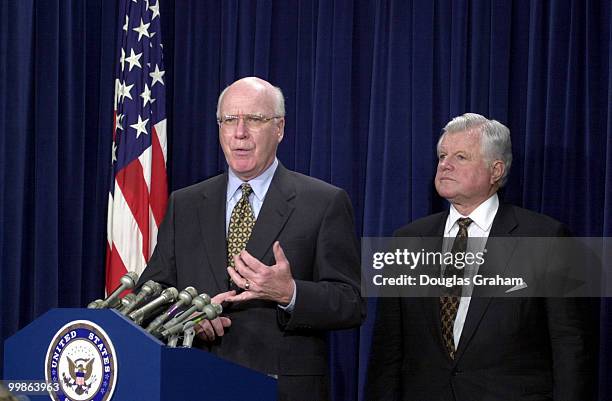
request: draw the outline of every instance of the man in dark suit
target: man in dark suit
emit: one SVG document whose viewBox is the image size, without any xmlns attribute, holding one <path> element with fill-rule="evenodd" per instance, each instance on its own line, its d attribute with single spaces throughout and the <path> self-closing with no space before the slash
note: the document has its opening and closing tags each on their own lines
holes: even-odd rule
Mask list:
<svg viewBox="0 0 612 401">
<path fill-rule="evenodd" d="M 359 286 L 359 261 L 351 203 L 345 191 L 316 179 L 285 169 L 276 158 L 276 150 L 284 135 L 285 113 L 282 91 L 264 80 L 250 77 L 235 82 L 220 94 L 217 112 L 220 142 L 229 167 L 229 172 L 175 192 L 171 195 L 165 219 L 160 228 L 157 247 L 139 282 L 151 279 L 180 289 L 193 284 L 200 293 L 217 294 L 212 300 L 228 305 L 223 317 L 202 324 L 198 329 L 203 345 L 219 356 L 278 378 L 279 400 L 329 399 L 327 331 L 357 327 L 365 317 L 365 309 Z"/>
<path fill-rule="evenodd" d="M 411 298 L 393 297 L 379 299 L 366 387 L 366 400 L 462 401 L 547 400 L 590 401 L 595 391 L 594 351 L 597 344 L 589 301 L 584 299 L 532 297 L 526 298 L 493 297 L 477 293 L 479 288 L 473 288 L 472 296 L 445 294 L 434 297 Z M 396 237 L 438 237 L 454 244 L 470 237 L 487 238 L 487 254 L 479 272 L 487 275 L 487 269 L 507 269 L 506 273 L 522 268 L 522 261 L 541 257 L 542 252 L 534 252 L 530 241 L 518 241 L 520 237 L 553 237 L 566 235 L 567 231 L 562 224 L 548 217 L 512 205 L 500 203 L 496 192 L 505 182 L 512 161 L 510 131 L 500 123 L 472 113 L 457 117 L 447 124 L 438 143 L 438 165 L 435 181 L 437 192 L 450 202 L 450 210 L 422 218 L 396 231 Z M 510 241 L 497 243 L 492 237 L 509 237 Z"/>
</svg>

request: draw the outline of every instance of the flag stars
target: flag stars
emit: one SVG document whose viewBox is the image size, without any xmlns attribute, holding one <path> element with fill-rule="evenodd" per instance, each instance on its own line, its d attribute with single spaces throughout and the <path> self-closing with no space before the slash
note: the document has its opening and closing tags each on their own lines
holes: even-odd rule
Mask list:
<svg viewBox="0 0 612 401">
<path fill-rule="evenodd" d="M 133 128 L 137 131 L 136 134 L 136 138 L 138 138 L 142 133 L 147 134 L 146 125 L 148 123 L 149 119 L 143 120 L 145 121 L 142 120 L 140 115 L 138 115 L 138 122 L 134 124 L 133 124 L 129 126 Z"/>
<path fill-rule="evenodd" d="M 142 53 L 135 54 L 133 48 L 131 48 L 130 51 L 130 57 L 124 59 L 129 63 L 129 70 L 130 72 L 135 65 L 139 68 L 143 68 L 142 67 L 139 61 L 142 55 Z"/>
<path fill-rule="evenodd" d="M 147 37 L 148 38 L 150 38 L 150 35 L 148 31 L 148 27 L 150 26 L 150 23 L 144 24 L 142 17 L 140 25 L 132 30 L 138 32 L 139 36 L 138 37 L 138 41 L 140 41 L 143 35 Z"/>
<path fill-rule="evenodd" d="M 116 123 L 116 129 L 120 130 L 124 130 L 123 125 L 123 120 L 122 122 L 124 115 L 122 114 L 117 114 Z"/>
<path fill-rule="evenodd" d="M 141 95 L 140 96 L 143 100 L 143 108 L 145 107 L 147 103 L 153 104 L 152 103 L 156 100 L 151 98 L 151 92 L 147 84 L 145 82 L 145 87 Z"/>
<path fill-rule="evenodd" d="M 121 71 L 125 70 L 124 69 L 125 59 L 125 52 L 123 48 L 121 48 L 121 58 L 120 56 Z"/>
<path fill-rule="evenodd" d="M 117 105 L 121 98 L 122 92 L 122 85 L 120 80 L 119 79 L 115 79 L 115 85 L 114 104 L 114 108 L 117 109 Z"/>
<path fill-rule="evenodd" d="M 123 84 L 123 97 L 125 98 L 129 98 L 130 100 L 134 100 L 133 99 L 131 95 L 131 90 L 134 85 L 135 84 L 129 85 L 127 85 Z"/>
<path fill-rule="evenodd" d="M 117 79 L 116 78 L 115 84 L 116 82 L 115 89 L 115 110 L 117 107 L 117 103 L 119 103 L 122 101 L 123 95 L 123 85 L 121 81 Z"/>
<path fill-rule="evenodd" d="M 130 16 L 124 15 L 118 19 L 118 27 L 121 39 L 118 45 L 120 52 L 115 51 L 117 74 L 115 81 L 115 111 L 113 139 L 111 146 L 111 156 L 113 168 L 119 169 L 129 162 L 133 152 L 132 147 L 144 146 L 150 143 L 154 123 L 158 118 L 157 113 L 165 111 L 163 105 L 158 109 L 156 101 L 164 98 L 165 84 L 165 73 L 162 59 L 161 44 L 161 34 L 157 35 L 159 29 L 161 5 L 158 0 L 138 0 L 136 4 L 128 3 L 125 12 L 131 12 Z M 162 84 L 155 88 L 156 83 Z"/>
<path fill-rule="evenodd" d="M 154 86 L 156 82 L 160 82 L 164 86 L 164 82 L 162 78 L 164 76 L 165 72 L 166 71 L 159 70 L 159 67 L 156 63 L 155 69 L 156 70 L 150 73 L 149 74 L 152 79 L 153 79 L 152 83 L 152 87 Z"/>
<path fill-rule="evenodd" d="M 157 5 L 151 6 L 149 8 L 153 14 L 152 13 L 151 21 L 153 21 L 156 17 L 160 16 L 159 7 L 159 0 L 158 0 L 156 4 Z"/>
<path fill-rule="evenodd" d="M 134 85 L 135 84 L 129 85 L 129 86 L 124 83 L 120 82 L 119 81 L 117 90 L 119 98 L 119 102 L 120 102 L 126 97 L 132 100 L 133 100 L 132 96 L 131 95 L 131 90 Z"/>
</svg>

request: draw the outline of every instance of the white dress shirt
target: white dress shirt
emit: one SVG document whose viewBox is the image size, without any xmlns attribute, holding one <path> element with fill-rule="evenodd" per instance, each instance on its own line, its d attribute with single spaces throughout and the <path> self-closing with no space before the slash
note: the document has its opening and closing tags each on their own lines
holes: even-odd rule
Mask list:
<svg viewBox="0 0 612 401">
<path fill-rule="evenodd" d="M 472 241 L 468 243 L 468 251 L 473 252 L 480 252 L 484 250 L 486 240 L 490 233 L 493 221 L 499 207 L 499 200 L 497 194 L 494 194 L 479 206 L 467 216 L 461 215 L 452 204 L 446 222 L 444 233 L 444 240 L 443 247 L 444 251 L 450 251 L 453 242 L 459 230 L 457 219 L 467 217 L 472 218 L 472 222 L 468 227 L 468 238 L 482 238 L 482 241 Z M 461 296 L 456 318 L 454 323 L 453 334 L 456 349 L 458 348 L 460 339 L 465 322 L 471 298 L 470 296 Z M 479 265 L 466 266 L 465 276 L 473 277 L 478 271 Z M 471 294 L 472 286 L 467 291 Z M 463 294 L 465 295 L 465 287 Z"/>
<path fill-rule="evenodd" d="M 252 192 L 249 197 L 249 202 L 253 210 L 256 221 L 275 172 L 278 166 L 278 160 L 275 158 L 274 162 L 260 175 L 246 182 L 252 187 Z M 228 173 L 228 181 L 226 199 L 226 236 L 228 235 L 229 223 L 234 206 L 238 203 L 242 196 L 242 192 L 241 187 L 245 182 L 236 176 L 230 167 Z"/>
</svg>

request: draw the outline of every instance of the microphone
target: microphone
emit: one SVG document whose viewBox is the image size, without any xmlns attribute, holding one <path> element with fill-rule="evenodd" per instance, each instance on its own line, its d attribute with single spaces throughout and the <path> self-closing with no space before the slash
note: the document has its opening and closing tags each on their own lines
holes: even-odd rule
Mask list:
<svg viewBox="0 0 612 401">
<path fill-rule="evenodd" d="M 192 348 L 193 341 L 195 337 L 195 324 L 194 322 L 190 320 L 185 323 L 183 327 L 184 334 L 182 347 L 185 348 Z"/>
<path fill-rule="evenodd" d="M 160 284 L 154 281 L 150 280 L 145 282 L 135 297 L 133 301 L 120 311 L 123 315 L 127 315 L 135 309 L 147 299 L 158 295 L 162 292 L 162 288 Z"/>
<path fill-rule="evenodd" d="M 212 320 L 221 315 L 223 311 L 222 305 L 212 303 L 207 305 L 203 308 L 203 312 L 193 317 L 190 321 L 192 321 L 196 324 L 204 320 Z"/>
<path fill-rule="evenodd" d="M 96 299 L 88 304 L 87 308 L 92 309 L 100 309 L 100 305 L 102 304 L 103 300 L 99 299 Z"/>
<path fill-rule="evenodd" d="M 120 312 L 129 306 L 134 300 L 136 296 L 136 294 L 132 293 L 128 293 L 130 294 L 126 294 L 122 299 L 121 297 L 121 304 L 119 310 Z"/>
<path fill-rule="evenodd" d="M 182 331 L 182 323 L 186 320 L 190 318 L 193 313 L 197 311 L 202 312 L 207 305 L 210 304 L 211 299 L 208 295 L 204 293 L 200 295 L 193 298 L 192 305 L 188 309 L 183 312 L 178 316 L 173 318 L 165 324 L 164 323 L 163 329 L 161 332 L 161 336 L 164 338 Z"/>
<path fill-rule="evenodd" d="M 99 309 L 118 306 L 120 302 L 118 298 L 121 293 L 126 290 L 134 287 L 138 279 L 138 274 L 135 272 L 129 272 L 120 278 L 120 284 L 107 298 L 100 302 L 97 300 L 89 304 L 88 309 L 93 303 L 97 307 L 91 307 L 92 308 Z"/>
<path fill-rule="evenodd" d="M 172 348 L 176 347 L 181 332 L 183 332 L 183 342 L 182 347 L 187 348 L 191 348 L 195 335 L 195 327 L 201 320 L 211 320 L 222 314 L 222 306 L 218 304 L 208 304 L 203 309 L 202 313 L 196 315 L 188 319 L 186 322 L 177 324 L 168 330 L 170 334 L 167 345 Z"/>
<path fill-rule="evenodd" d="M 190 305 L 192 301 L 193 297 L 197 296 L 197 290 L 192 286 L 187 287 L 179 293 L 178 298 L 175 304 L 170 307 L 167 311 L 162 314 L 158 316 L 150 323 L 146 329 L 146 331 L 152 334 L 158 330 L 163 324 L 174 316 L 181 310 L 186 306 Z"/>
<path fill-rule="evenodd" d="M 178 333 L 173 335 L 168 339 L 167 346 L 170 348 L 176 348 L 179 339 L 179 335 Z"/>
<path fill-rule="evenodd" d="M 132 293 L 128 293 L 121 299 L 117 298 L 112 301 L 107 307 L 111 309 L 116 309 L 120 311 L 125 308 L 128 304 L 132 302 L 136 294 Z M 88 304 L 88 308 L 93 309 L 100 309 L 104 308 L 103 304 L 104 300 L 98 299 Z"/>
<path fill-rule="evenodd" d="M 136 324 L 141 325 L 144 319 L 151 315 L 157 308 L 167 303 L 174 302 L 178 295 L 178 291 L 175 287 L 171 287 L 166 289 L 156 298 L 147 304 L 129 314 L 129 318 L 133 320 Z"/>
</svg>

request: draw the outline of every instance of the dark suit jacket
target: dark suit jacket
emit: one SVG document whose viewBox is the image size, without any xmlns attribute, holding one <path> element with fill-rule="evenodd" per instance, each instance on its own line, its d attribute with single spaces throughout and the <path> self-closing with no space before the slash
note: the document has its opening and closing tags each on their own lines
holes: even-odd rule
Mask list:
<svg viewBox="0 0 612 401">
<path fill-rule="evenodd" d="M 210 351 L 222 357 L 264 373 L 292 376 L 297 375 L 326 375 L 328 370 L 326 331 L 359 326 L 365 316 L 365 306 L 360 294 L 359 256 L 355 237 L 352 207 L 347 194 L 342 190 L 319 180 L 288 170 L 279 164 L 273 178 L 246 249 L 264 264 L 271 265 L 275 263 L 272 250 L 273 241 L 279 240 L 290 263 L 297 290 L 295 308 L 291 315 L 283 311 L 272 301 L 252 301 L 232 306 L 224 312 L 233 322 L 225 335 L 210 346 Z M 227 174 L 223 174 L 178 191 L 171 195 L 166 216 L 160 228 L 156 249 L 139 282 L 151 279 L 181 289 L 191 285 L 212 296 L 229 289 L 226 256 L 225 214 Z"/>
<path fill-rule="evenodd" d="M 443 346 L 439 310 L 439 298 L 398 298 L 379 298 L 366 387 L 366 400 L 458 401 L 551 400 L 583 401 L 591 400 L 594 392 L 596 375 L 594 351 L 597 344 L 591 300 L 566 298 L 512 298 L 472 297 L 455 360 L 451 360 Z M 552 237 L 567 234 L 564 226 L 550 218 L 515 206 L 501 204 L 495 217 L 489 237 Z M 444 212 L 422 218 L 396 231 L 395 235 L 401 237 L 442 237 L 448 213 Z M 482 267 L 485 271 L 490 256 L 506 261 L 504 268 L 513 269 L 513 259 L 519 255 L 528 242 L 510 241 L 494 251 L 495 255 L 488 254 Z"/>
</svg>

